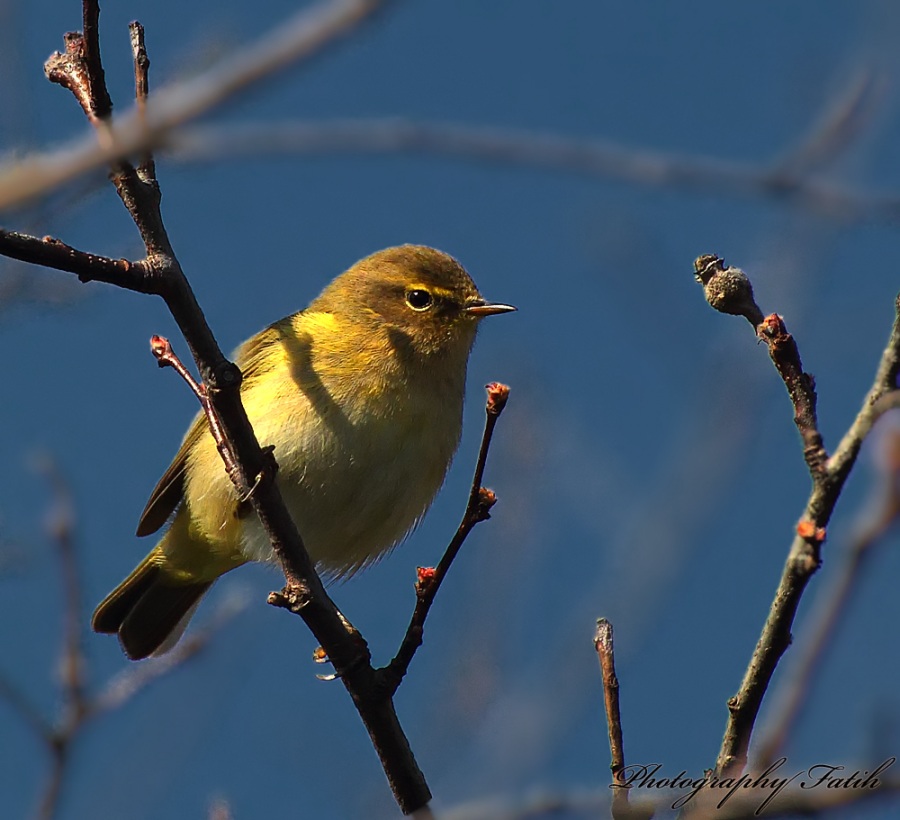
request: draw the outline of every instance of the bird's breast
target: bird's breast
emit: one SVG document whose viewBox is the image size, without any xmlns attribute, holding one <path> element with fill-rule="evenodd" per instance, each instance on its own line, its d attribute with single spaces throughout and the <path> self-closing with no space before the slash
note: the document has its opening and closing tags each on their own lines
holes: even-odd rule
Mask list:
<svg viewBox="0 0 900 820">
<path fill-rule="evenodd" d="M 336 381 L 323 377 L 315 367 L 294 362 L 286 370 L 277 389 L 271 379 L 264 390 L 250 390 L 244 401 L 261 445 L 273 444 L 279 466 L 278 483 L 311 557 L 329 575 L 346 575 L 374 560 L 402 540 L 424 514 L 441 485 L 460 438 L 464 369 L 460 378 L 434 378 L 427 368 L 415 373 L 360 372 Z M 268 560 L 271 556 L 270 544 L 256 521 L 248 519 L 244 534 L 244 551 L 251 560 Z"/>
</svg>

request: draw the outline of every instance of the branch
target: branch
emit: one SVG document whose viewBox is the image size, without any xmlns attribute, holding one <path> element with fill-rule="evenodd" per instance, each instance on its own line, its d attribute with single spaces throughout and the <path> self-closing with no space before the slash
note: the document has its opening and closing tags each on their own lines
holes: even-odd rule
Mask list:
<svg viewBox="0 0 900 820">
<path fill-rule="evenodd" d="M 813 480 L 812 490 L 798 525 L 770 611 L 737 694 L 728 701 L 729 718 L 716 766 L 716 773 L 739 773 L 746 765 L 751 735 L 763 698 L 780 659 L 792 640 L 791 629 L 804 589 L 821 564 L 821 546 L 826 536 L 826 527 L 864 439 L 875 420 L 892 403 L 900 364 L 900 296 L 895 303 L 895 318 L 889 340 L 878 367 L 875 380 L 855 421 L 832 457 L 828 458 L 817 428 L 813 377 L 804 373 L 796 345 L 785 329 L 781 318 L 774 314 L 764 319 L 753 298 L 752 286 L 743 272 L 735 268 L 726 268 L 719 257 L 708 255 L 695 260 L 695 271 L 711 306 L 722 312 L 745 316 L 757 329 L 758 336 L 767 343 L 771 357 L 788 390 L 795 412 L 794 419 L 804 441 L 804 455 Z"/>
<path fill-rule="evenodd" d="M 257 476 L 252 487 L 248 487 L 236 462 L 235 454 L 224 432 L 218 414 L 210 401 L 209 394 L 204 384 L 198 383 L 174 352 L 168 340 L 155 334 L 151 339 L 151 350 L 160 367 L 172 367 L 186 383 L 200 403 L 208 422 L 210 431 L 225 464 L 226 470 L 237 490 L 242 503 L 246 503 L 260 482 L 264 480 L 267 474 L 273 475 L 278 466 L 271 454 L 275 450 L 272 445 L 263 449 L 270 456 L 269 463 L 264 471 Z"/>
<path fill-rule="evenodd" d="M 900 195 L 876 194 L 822 179 L 811 178 L 777 167 L 619 145 L 599 138 L 578 138 L 561 134 L 447 122 L 424 122 L 391 117 L 323 122 L 285 121 L 185 127 L 172 131 L 163 147 L 167 157 L 179 162 L 206 163 L 239 156 L 282 155 L 420 155 L 448 157 L 476 163 L 547 170 L 606 180 L 612 179 L 654 188 L 668 187 L 703 194 L 728 195 L 737 199 L 781 201 L 826 218 L 846 223 L 871 221 L 895 224 L 900 220 Z"/>
<path fill-rule="evenodd" d="M 777 707 L 767 722 L 768 730 L 759 744 L 755 764 L 757 769 L 764 769 L 780 756 L 799 718 L 828 650 L 833 646 L 837 629 L 843 623 L 847 609 L 861 579 L 864 566 L 868 563 L 876 545 L 884 543 L 884 537 L 893 527 L 900 516 L 900 429 L 888 432 L 889 439 L 884 446 L 889 462 L 881 472 L 881 484 L 875 489 L 880 495 L 878 508 L 875 514 L 854 537 L 844 557 L 844 566 L 831 588 L 808 618 L 811 634 L 806 638 L 792 674 L 777 693 Z"/>
<path fill-rule="evenodd" d="M 44 718 L 25 695 L 4 674 L 0 673 L 0 693 L 43 744 L 51 759 L 50 768 L 40 795 L 36 816 L 40 820 L 48 820 L 55 816 L 69 767 L 70 753 L 76 740 L 98 715 L 121 707 L 135 694 L 156 680 L 180 667 L 203 649 L 217 630 L 238 611 L 238 606 L 223 607 L 207 628 L 196 633 L 162 660 L 139 667 L 137 672 L 112 681 L 103 692 L 93 695 L 89 691 L 86 659 L 82 650 L 83 639 L 81 609 L 82 589 L 75 535 L 74 511 L 70 489 L 51 458 L 42 458 L 38 463 L 39 470 L 48 479 L 53 497 L 53 504 L 47 516 L 47 531 L 56 545 L 63 589 L 62 643 L 59 662 L 61 695 L 58 713 L 51 721 Z"/>
<path fill-rule="evenodd" d="M 497 501 L 495 494 L 481 485 L 494 428 L 508 400 L 509 387 L 493 381 L 486 386 L 487 393 L 485 426 L 466 508 L 459 526 L 436 568 L 419 568 L 416 586 L 416 604 L 408 627 L 396 655 L 387 666 L 380 670 L 385 683 L 393 694 L 401 683 L 417 650 L 422 645 L 425 621 L 439 589 L 459 551 L 472 529 L 479 523 L 490 518 L 490 510 Z"/>
<path fill-rule="evenodd" d="M 713 255 L 703 255 L 695 261 L 695 278 L 703 286 L 707 301 L 714 309 L 727 314 L 744 316 L 754 327 L 758 338 L 766 343 L 772 360 L 788 391 L 794 410 L 794 420 L 804 444 L 804 456 L 814 481 L 822 477 L 827 456 L 817 422 L 815 381 L 810 374 L 804 372 L 798 348 L 792 336 L 787 331 L 782 318 L 775 313 L 765 317 L 754 299 L 752 286 L 743 271 L 732 267 L 726 268 L 722 259 Z"/>
<path fill-rule="evenodd" d="M 192 629 L 170 652 L 139 665 L 129 665 L 124 671 L 107 682 L 104 688 L 91 699 L 87 713 L 92 718 L 120 709 L 158 680 L 169 675 L 205 651 L 217 634 L 238 614 L 246 607 L 243 600 L 237 599 L 223 602 L 213 614 L 209 622 L 199 629 Z"/>
<path fill-rule="evenodd" d="M 610 770 L 613 778 L 610 787 L 613 791 L 611 812 L 614 820 L 621 820 L 630 816 L 629 807 L 629 788 L 624 777 L 625 763 L 621 719 L 619 705 L 619 685 L 615 670 L 613 631 L 612 624 L 604 618 L 597 621 L 594 643 L 601 669 L 605 711 L 607 723 L 611 758 Z"/>
<path fill-rule="evenodd" d="M 818 167 L 848 145 L 876 110 L 873 78 L 866 76 L 833 112 L 833 118 L 825 117 L 823 132 L 814 132 L 798 150 L 768 163 L 757 164 L 619 145 L 599 138 L 577 138 L 561 134 L 447 122 L 427 122 L 396 118 L 376 118 L 319 122 L 283 121 L 185 127 L 172 130 L 162 147 L 168 157 L 180 162 L 212 162 L 237 156 L 284 155 L 375 155 L 396 154 L 450 157 L 476 163 L 542 169 L 602 179 L 612 179 L 655 188 L 664 187 L 737 198 L 778 200 L 840 222 L 874 221 L 894 224 L 900 221 L 900 195 L 879 195 L 808 176 L 809 168 Z"/>
</svg>

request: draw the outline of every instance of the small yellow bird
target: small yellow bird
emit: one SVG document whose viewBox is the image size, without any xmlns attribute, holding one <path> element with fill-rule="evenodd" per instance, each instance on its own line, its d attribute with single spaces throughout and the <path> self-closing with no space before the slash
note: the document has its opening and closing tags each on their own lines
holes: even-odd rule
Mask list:
<svg viewBox="0 0 900 820">
<path fill-rule="evenodd" d="M 467 361 L 481 317 L 516 310 L 509 305 L 486 302 L 463 267 L 450 256 L 429 247 L 408 245 L 376 252 L 337 277 L 307 309 L 284 318 L 242 344 L 235 357 L 244 375 L 241 397 L 260 444 L 273 444 L 279 467 L 276 480 L 312 559 L 328 578 L 347 576 L 378 559 L 404 539 L 422 517 L 442 484 L 460 438 Z M 239 503 L 203 414 L 197 415 L 177 455 L 151 495 L 136 531 L 139 537 L 153 533 L 172 520 L 159 542 L 135 570 L 97 607 L 91 623 L 95 632 L 117 634 L 127 656 L 135 660 L 166 651 L 176 644 L 204 593 L 218 577 L 248 561 L 274 561 L 273 549 L 255 515 Z"/>
</svg>

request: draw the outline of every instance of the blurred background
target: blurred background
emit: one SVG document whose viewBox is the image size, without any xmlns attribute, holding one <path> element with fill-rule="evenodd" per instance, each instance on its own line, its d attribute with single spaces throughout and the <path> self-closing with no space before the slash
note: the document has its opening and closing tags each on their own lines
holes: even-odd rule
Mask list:
<svg viewBox="0 0 900 820">
<path fill-rule="evenodd" d="M 445 487 L 423 525 L 389 559 L 331 591 L 384 664 L 396 649 L 414 603 L 415 566 L 436 564 L 462 513 L 483 423 L 483 384 L 500 379 L 513 387 L 488 463 L 486 482 L 500 496 L 492 520 L 474 531 L 437 599 L 422 648 L 397 698 L 398 711 L 440 809 L 457 818 L 517 816 L 542 800 L 560 799 L 559 817 L 580 817 L 579 800 L 606 800 L 609 756 L 593 630 L 600 615 L 614 624 L 626 760 L 699 776 L 715 763 L 728 711 L 768 610 L 810 482 L 783 383 L 745 320 L 713 313 L 691 274 L 694 257 L 713 252 L 749 272 L 762 311 L 782 314 L 818 384 L 821 429 L 832 450 L 859 408 L 890 330 L 900 267 L 900 8 L 884 0 L 797 2 L 785 5 L 447 2 L 396 2 L 313 61 L 264 83 L 202 121 L 204 131 L 158 159 L 165 219 L 183 266 L 221 344 L 229 350 L 269 322 L 305 306 L 332 277 L 375 249 L 405 242 L 431 244 L 459 258 L 488 298 L 516 304 L 520 312 L 485 324 L 471 360 L 464 440 Z M 71 490 L 85 631 L 91 609 L 153 545 L 132 535 L 146 498 L 173 455 L 197 406 L 181 380 L 152 361 L 147 340 L 158 332 L 187 352 L 161 301 L 4 260 L 0 262 L 0 347 L 6 351 L 0 413 L 0 676 L 50 721 L 59 711 L 63 611 L 59 558 L 47 525 L 60 501 L 39 467 L 50 459 Z M 56 817 L 142 819 L 205 816 L 392 817 L 398 814 L 368 739 L 340 683 L 317 681 L 313 639 L 298 620 L 264 604 L 280 573 L 255 565 L 218 583 L 194 620 L 198 635 L 214 627 L 204 651 L 85 726 L 71 750 Z M 868 769 L 900 751 L 896 534 L 888 533 L 873 550 L 784 751 L 791 773 L 818 763 Z M 146 26 L 153 89 L 199 73 L 296 12 L 295 1 L 157 3 L 106 3 L 100 31 L 107 77 L 117 110 L 128 110 L 133 93 L 127 23 L 136 17 Z M 0 144 L 8 159 L 83 135 L 88 128 L 71 95 L 43 79 L 42 62 L 82 20 L 76 0 L 0 1 Z M 141 257 L 140 239 L 102 172 L 3 218 L 3 225 L 115 257 Z M 760 739 L 817 610 L 884 487 L 891 419 L 865 447 L 828 530 L 823 569 L 812 581 L 756 731 Z M 51 765 L 45 746 L 8 697 L 0 700 L 0 793 L 5 817 L 29 817 L 44 792 Z M 83 646 L 91 692 L 129 671 L 115 639 L 85 633 Z M 894 817 L 898 804 L 884 799 L 830 816 Z"/>
</svg>

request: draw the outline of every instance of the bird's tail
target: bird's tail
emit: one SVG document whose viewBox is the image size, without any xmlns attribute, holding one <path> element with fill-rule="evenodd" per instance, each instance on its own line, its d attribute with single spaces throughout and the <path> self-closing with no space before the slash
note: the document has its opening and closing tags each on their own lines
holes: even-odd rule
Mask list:
<svg viewBox="0 0 900 820">
<path fill-rule="evenodd" d="M 158 545 L 148 555 L 123 582 L 116 587 L 97 607 L 92 617 L 92 628 L 96 633 L 117 634 L 125 654 L 133 661 L 166 652 L 178 642 L 201 599 L 213 583 L 212 581 L 194 581 L 176 576 L 166 570 L 166 557 Z"/>
</svg>

